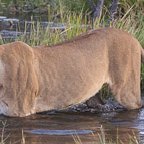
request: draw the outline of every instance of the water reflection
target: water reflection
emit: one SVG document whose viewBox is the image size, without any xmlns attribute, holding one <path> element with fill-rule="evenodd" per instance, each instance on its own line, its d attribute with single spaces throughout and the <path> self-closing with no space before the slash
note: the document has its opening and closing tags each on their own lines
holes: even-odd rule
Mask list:
<svg viewBox="0 0 144 144">
<path fill-rule="evenodd" d="M 80 135 L 91 134 L 95 131 L 89 130 L 50 130 L 38 129 L 34 129 L 36 130 L 26 131 L 27 132 L 32 134 L 45 135 L 62 135 L 60 136 L 66 135 L 64 136 L 68 135 L 72 135 L 70 136 L 75 135 Z"/>
<path fill-rule="evenodd" d="M 99 139 L 98 132 L 102 138 L 104 134 L 107 141 L 113 141 L 114 144 L 116 141 L 121 140 L 125 143 L 129 143 L 130 136 L 132 139 L 135 137 L 141 142 L 139 143 L 144 143 L 144 109 L 139 110 L 129 111 L 118 112 L 120 113 L 112 112 L 114 113 L 93 114 L 85 113 L 81 114 L 71 113 L 60 113 L 48 115 L 43 115 L 39 114 L 30 116 L 25 118 L 10 118 L 2 116 L 0 117 L 1 121 L 6 122 L 7 126 L 5 128 L 4 136 L 8 137 L 6 141 L 13 143 L 21 143 L 22 137 L 22 131 L 23 131 L 26 144 L 67 144 L 71 144 L 75 143 L 73 138 L 75 134 L 80 138 L 83 144 L 95 144 L 99 143 Z M 1 123 L 1 132 L 3 127 Z"/>
</svg>

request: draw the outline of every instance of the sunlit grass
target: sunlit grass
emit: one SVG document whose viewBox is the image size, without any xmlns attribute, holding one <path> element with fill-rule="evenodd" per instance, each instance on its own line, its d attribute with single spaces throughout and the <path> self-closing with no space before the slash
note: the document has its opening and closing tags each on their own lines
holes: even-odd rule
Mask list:
<svg viewBox="0 0 144 144">
<path fill-rule="evenodd" d="M 2 125 L 1 133 L 1 137 L 0 144 L 5 144 L 5 143 L 7 140 L 9 136 L 10 135 L 5 136 L 5 129 L 7 124 L 5 120 L 5 122 L 1 121 Z"/>
<path fill-rule="evenodd" d="M 0 144 L 12 144 L 11 141 L 11 133 L 7 133 L 7 130 L 8 126 L 7 121 L 1 121 L 0 130 L 1 130 L 0 133 L 1 134 L 0 137 Z M 15 142 L 13 143 L 18 144 L 26 144 L 25 135 L 24 136 L 24 132 L 22 129 L 20 140 L 19 139 Z"/>
<path fill-rule="evenodd" d="M 33 21 L 31 22 L 30 33 L 27 27 L 26 21 L 25 23 L 24 34 L 21 36 L 16 39 L 27 43 L 28 44 L 32 46 L 43 45 L 52 45 L 63 42 L 63 41 L 71 39 L 75 37 L 76 36 L 80 35 L 80 34 L 85 32 L 88 30 L 88 26 L 86 23 L 86 17 L 83 16 L 81 12 L 79 15 L 77 15 L 74 13 L 72 13 L 68 12 L 63 18 L 63 23 L 62 23 L 65 27 L 65 29 L 59 29 L 52 27 L 54 28 L 47 26 L 49 27 L 45 28 L 42 27 L 40 22 L 35 22 Z"/>
</svg>

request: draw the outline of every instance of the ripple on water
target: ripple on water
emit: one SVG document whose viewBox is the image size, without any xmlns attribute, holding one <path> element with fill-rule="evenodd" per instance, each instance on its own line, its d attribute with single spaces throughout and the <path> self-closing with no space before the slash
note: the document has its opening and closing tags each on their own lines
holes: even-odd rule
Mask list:
<svg viewBox="0 0 144 144">
<path fill-rule="evenodd" d="M 48 130 L 40 129 L 37 129 L 33 130 L 25 131 L 32 134 L 43 135 L 80 135 L 91 134 L 95 131 L 89 130 Z"/>
</svg>

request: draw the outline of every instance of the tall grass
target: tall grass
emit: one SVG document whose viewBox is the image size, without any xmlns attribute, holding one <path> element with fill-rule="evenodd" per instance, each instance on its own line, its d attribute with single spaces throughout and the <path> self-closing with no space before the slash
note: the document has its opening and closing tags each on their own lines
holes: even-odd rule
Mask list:
<svg viewBox="0 0 144 144">
<path fill-rule="evenodd" d="M 31 45 L 40 45 L 42 44 L 51 45 L 64 41 L 68 39 L 71 39 L 76 36 L 81 34 L 81 33 L 85 32 L 89 29 L 92 28 L 92 22 L 88 20 L 90 16 L 89 13 L 87 15 L 83 13 L 83 9 L 80 10 L 78 15 L 76 12 L 66 11 L 61 0 L 59 0 L 59 9 L 57 10 L 60 14 L 60 18 L 59 22 L 64 24 L 67 27 L 63 30 L 51 30 L 49 26 L 45 29 L 41 28 L 40 22 L 32 22 L 29 36 L 28 38 L 26 34 L 27 32 L 27 28 L 25 25 L 25 34 L 18 40 L 21 40 Z M 139 40 L 143 47 L 144 47 L 144 16 L 140 6 L 139 10 L 137 10 L 139 5 L 141 4 L 141 1 L 136 3 L 133 3 L 136 1 L 121 1 L 120 5 L 125 4 L 128 9 L 126 10 L 124 15 L 117 16 L 116 20 L 112 23 L 111 22 L 111 26 L 121 29 L 125 30 L 132 34 Z M 107 26 L 107 16 L 108 11 L 104 10 L 104 11 L 99 19 L 94 22 L 94 29 Z"/>
<path fill-rule="evenodd" d="M 30 33 L 29 36 L 30 36 L 28 39 L 26 33 L 28 32 L 26 26 L 25 28 L 25 32 L 23 36 L 18 39 L 21 40 L 33 45 L 48 44 L 55 44 L 72 38 L 82 33 L 87 31 L 91 26 L 91 24 L 88 25 L 86 20 L 86 16 L 83 16 L 82 13 L 78 15 L 74 13 L 68 13 L 67 11 L 67 15 L 63 17 L 63 23 L 65 24 L 66 28 L 63 30 L 56 30 L 58 29 L 53 30 L 49 27 L 48 27 L 45 29 L 42 28 L 40 24 L 40 22 L 32 22 L 31 27 Z M 132 15 L 126 14 L 128 15 L 125 15 L 121 18 L 117 19 L 112 25 L 117 28 L 125 30 L 132 34 L 139 40 L 143 47 L 144 45 L 144 16 L 140 15 L 139 14 L 136 18 Z M 101 24 L 105 21 L 104 20 L 103 18 L 98 21 L 96 21 L 94 25 L 94 29 L 100 28 L 101 27 L 105 27 L 105 25 Z M 128 12 L 131 13 L 133 12 Z"/>
<path fill-rule="evenodd" d="M 33 21 L 31 22 L 30 33 L 27 27 L 27 22 L 25 22 L 25 27 L 24 34 L 20 37 L 17 38 L 17 40 L 20 40 L 25 42 L 32 46 L 43 45 L 53 45 L 62 42 L 66 40 L 72 39 L 72 38 L 81 34 L 82 33 L 86 32 L 88 28 L 88 25 L 86 25 L 86 16 L 83 16 L 82 12 L 78 15 L 75 13 L 73 13 L 67 12 L 67 15 L 64 15 L 61 21 L 61 22 L 65 27 L 65 29 L 57 29 L 47 26 L 49 27 L 45 28 L 42 27 L 40 22 L 35 22 Z M 61 9 L 61 13 L 65 13 L 62 11 Z M 26 34 L 29 33 L 28 35 Z"/>
<path fill-rule="evenodd" d="M 1 129 L 0 134 L 0 144 L 11 144 L 11 133 L 7 133 L 7 128 L 8 126 L 7 121 L 0 121 L 0 131 Z M 24 132 L 22 129 L 21 135 L 22 133 L 20 140 L 19 139 L 15 142 L 13 143 L 18 144 L 26 144 L 25 135 L 24 136 Z"/>
<path fill-rule="evenodd" d="M 5 136 L 5 130 L 7 123 L 6 125 L 6 121 L 4 122 L 5 121 L 1 121 L 2 125 L 1 136 L 0 144 L 5 144 L 5 143 L 7 140 L 9 136 L 10 135 Z"/>
</svg>

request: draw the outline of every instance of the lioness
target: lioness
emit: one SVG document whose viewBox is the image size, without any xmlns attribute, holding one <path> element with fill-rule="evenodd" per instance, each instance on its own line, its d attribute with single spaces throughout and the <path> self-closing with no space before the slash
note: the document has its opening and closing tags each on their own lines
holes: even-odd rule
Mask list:
<svg viewBox="0 0 144 144">
<path fill-rule="evenodd" d="M 101 88 L 103 84 L 108 83 L 117 101 L 122 105 L 128 109 L 137 109 L 142 106 L 140 92 L 140 78 L 141 56 L 144 56 L 142 48 L 137 40 L 129 34 L 120 30 L 111 28 L 105 28 L 103 29 L 95 30 L 70 41 L 57 45 L 49 47 L 45 46 L 41 46 L 37 48 L 33 48 L 22 42 L 16 42 L 5 44 L 0 46 L 0 113 L 9 116 L 18 116 L 20 117 L 27 116 L 34 113 L 55 109 L 60 109 L 70 105 L 80 103 L 85 101 L 97 93 Z"/>
</svg>

